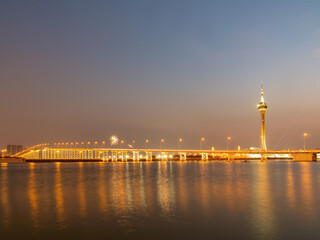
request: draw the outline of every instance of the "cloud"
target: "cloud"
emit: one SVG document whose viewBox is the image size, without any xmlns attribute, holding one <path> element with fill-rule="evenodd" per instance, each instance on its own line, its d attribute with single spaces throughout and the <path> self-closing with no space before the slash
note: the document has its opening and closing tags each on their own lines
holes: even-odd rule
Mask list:
<svg viewBox="0 0 320 240">
<path fill-rule="evenodd" d="M 320 48 L 318 48 L 313 51 L 315 52 L 313 52 L 315 57 L 320 58 Z"/>
</svg>

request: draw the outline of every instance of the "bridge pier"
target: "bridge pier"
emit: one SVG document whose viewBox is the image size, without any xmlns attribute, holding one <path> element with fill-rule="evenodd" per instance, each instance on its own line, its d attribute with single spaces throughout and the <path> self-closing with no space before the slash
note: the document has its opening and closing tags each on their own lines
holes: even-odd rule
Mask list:
<svg viewBox="0 0 320 240">
<path fill-rule="evenodd" d="M 86 159 L 86 150 L 82 150 L 84 151 L 81 151 L 81 157 L 82 159 Z M 59 158 L 63 158 L 61 156 L 61 153 Z"/>
<path fill-rule="evenodd" d="M 133 161 L 139 161 L 140 159 L 139 151 L 133 151 Z"/>
<path fill-rule="evenodd" d="M 93 159 L 93 151 L 92 150 L 88 150 L 88 159 Z"/>
<path fill-rule="evenodd" d="M 117 151 L 112 151 L 112 157 L 111 155 L 112 162 L 117 162 L 118 156 L 117 155 Z"/>
<path fill-rule="evenodd" d="M 261 154 L 261 162 L 267 162 L 267 156 L 269 155 L 265 154 Z"/>
<path fill-rule="evenodd" d="M 100 159 L 100 151 L 94 151 L 94 158 L 96 159 Z"/>
<path fill-rule="evenodd" d="M 204 161 L 208 161 L 208 154 L 206 153 L 201 153 L 201 160 Z"/>
<path fill-rule="evenodd" d="M 180 157 L 180 161 L 186 161 L 187 157 L 185 156 L 188 154 L 184 153 L 179 153 Z"/>
<path fill-rule="evenodd" d="M 235 157 L 235 155 L 234 154 L 230 154 L 229 152 L 228 157 L 228 162 L 233 161 L 234 161 Z"/>
<path fill-rule="evenodd" d="M 167 161 L 168 159 L 168 153 L 166 152 L 161 152 L 161 160 L 163 161 Z"/>
<path fill-rule="evenodd" d="M 152 152 L 146 152 L 146 161 L 152 161 Z"/>
<path fill-rule="evenodd" d="M 108 161 L 109 160 L 108 157 L 108 151 L 103 151 L 102 157 L 103 161 Z"/>
<path fill-rule="evenodd" d="M 120 153 L 120 158 L 122 162 L 125 161 L 127 161 L 127 152 L 126 151 L 122 151 L 118 153 Z"/>
</svg>

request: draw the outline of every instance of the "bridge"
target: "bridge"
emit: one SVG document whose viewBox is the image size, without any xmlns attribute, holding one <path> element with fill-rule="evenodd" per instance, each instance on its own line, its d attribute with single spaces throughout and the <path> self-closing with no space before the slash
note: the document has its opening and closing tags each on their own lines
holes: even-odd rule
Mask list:
<svg viewBox="0 0 320 240">
<path fill-rule="evenodd" d="M 49 144 L 39 144 L 14 155 L 14 157 L 22 158 L 27 161 L 69 161 L 111 161 L 115 162 L 136 161 L 160 161 L 177 160 L 181 161 L 194 160 L 208 161 L 209 160 L 225 160 L 229 161 L 240 160 L 246 161 L 260 159 L 265 162 L 269 159 L 277 159 L 286 158 L 293 159 L 293 161 L 317 161 L 318 156 L 320 153 L 320 149 L 298 150 L 267 150 L 265 134 L 265 114 L 268 107 L 264 99 L 263 86 L 261 86 L 261 97 L 258 105 L 258 109 L 261 115 L 261 146 L 259 150 L 212 150 L 174 149 L 148 149 L 146 144 L 145 149 L 121 148 L 103 148 L 104 140 L 101 147 L 96 146 L 97 142 L 95 142 L 95 147 L 89 148 L 91 147 L 82 148 L 84 142 L 81 142 L 80 149 L 77 141 L 75 145 L 66 143 L 66 145 L 58 143 L 51 147 Z M 115 145 L 119 142 L 117 136 L 111 136 L 111 145 Z M 306 132 L 304 135 L 304 149 L 305 147 L 305 142 Z M 150 142 L 146 139 L 146 143 Z M 164 141 L 162 138 L 161 143 Z"/>
<path fill-rule="evenodd" d="M 64 148 L 50 147 L 44 144 L 34 146 L 14 155 L 27 161 L 39 161 L 43 160 L 52 161 L 66 161 L 70 160 L 79 161 L 108 161 L 115 162 L 138 161 L 162 161 L 175 160 L 179 161 L 196 160 L 206 161 L 211 160 L 225 160 L 230 161 L 239 160 L 246 161 L 259 159 L 262 161 L 266 161 L 269 159 L 293 159 L 293 161 L 317 161 L 317 157 L 320 153 L 320 149 L 310 150 L 205 150 L 183 149 L 143 149 L 121 148 Z"/>
</svg>

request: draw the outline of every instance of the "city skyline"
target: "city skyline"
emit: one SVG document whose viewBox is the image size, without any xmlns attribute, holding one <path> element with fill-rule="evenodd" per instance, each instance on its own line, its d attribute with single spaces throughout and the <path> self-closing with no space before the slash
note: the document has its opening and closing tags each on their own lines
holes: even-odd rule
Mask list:
<svg viewBox="0 0 320 240">
<path fill-rule="evenodd" d="M 75 2 L 62 3 L 58 1 L 53 4 L 36 3 L 32 6 L 27 3 L 17 5 L 7 1 L 1 11 L 1 25 L 4 32 L 1 46 L 1 93 L 0 98 L 2 113 L 0 146 L 5 147 L 8 143 L 30 145 L 42 142 L 103 141 L 116 134 L 127 143 L 133 140 L 142 148 L 148 138 L 150 147 L 160 147 L 160 139 L 165 139 L 167 146 L 178 146 L 181 137 L 185 148 L 198 148 L 200 138 L 206 138 L 203 148 L 225 149 L 227 136 L 232 136 L 229 148 L 260 146 L 260 116 L 256 108 L 258 84 L 262 81 L 271 107 L 267 115 L 267 133 L 268 149 L 303 148 L 304 132 L 308 133 L 306 141 L 307 148 L 318 148 L 320 139 L 319 114 L 315 107 L 319 101 L 317 93 L 319 88 L 320 30 L 316 23 L 320 21 L 317 11 L 319 3 L 311 1 L 307 4 L 285 1 L 278 3 L 230 4 L 187 1 L 183 4 L 165 2 L 148 4 L 143 1 L 118 3 L 114 2 L 89 4 L 85 2 L 78 3 L 75 8 Z M 250 12 L 241 12 L 249 6 Z"/>
</svg>

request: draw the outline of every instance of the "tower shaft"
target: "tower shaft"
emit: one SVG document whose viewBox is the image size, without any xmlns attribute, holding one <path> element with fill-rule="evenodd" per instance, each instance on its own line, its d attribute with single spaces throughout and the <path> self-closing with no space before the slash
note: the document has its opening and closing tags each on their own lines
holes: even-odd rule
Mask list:
<svg viewBox="0 0 320 240">
<path fill-rule="evenodd" d="M 265 112 L 263 111 L 260 112 L 261 116 L 261 150 L 267 150 L 266 142 L 265 131 Z"/>
</svg>

